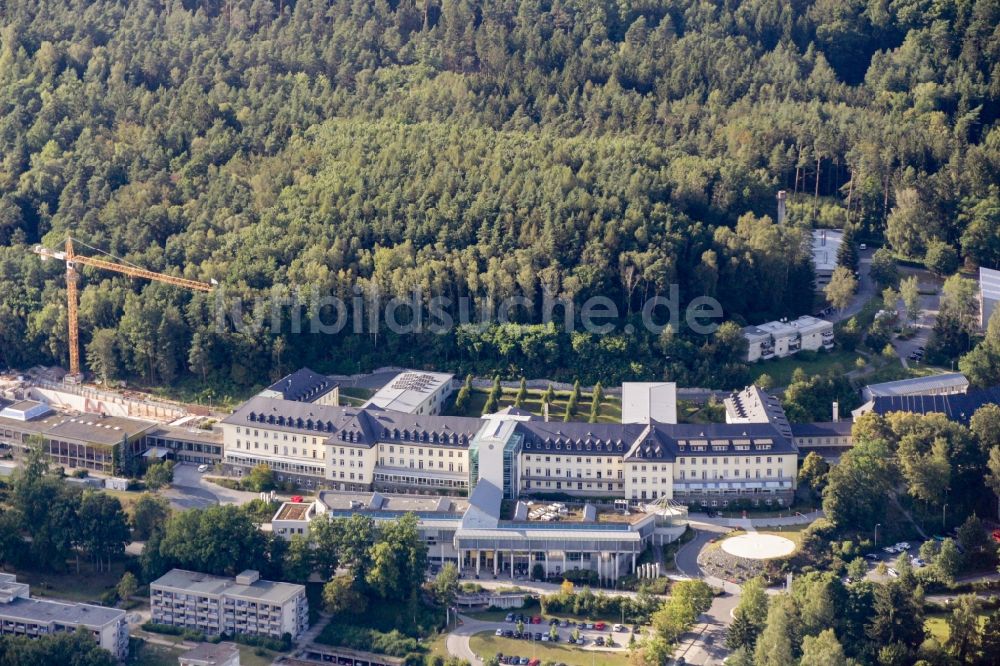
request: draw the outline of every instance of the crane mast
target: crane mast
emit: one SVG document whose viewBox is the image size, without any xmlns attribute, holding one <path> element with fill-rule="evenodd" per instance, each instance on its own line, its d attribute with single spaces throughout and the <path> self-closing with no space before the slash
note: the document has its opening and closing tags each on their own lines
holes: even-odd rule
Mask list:
<svg viewBox="0 0 1000 666">
<path fill-rule="evenodd" d="M 72 238 L 67 235 L 64 252 L 53 251 L 41 246 L 35 246 L 32 250 L 44 260 L 53 259 L 64 261 L 66 265 L 67 311 L 69 341 L 70 375 L 78 379 L 81 375 L 79 340 L 78 303 L 78 285 L 79 275 L 76 264 L 87 265 L 137 278 L 148 279 L 196 291 L 209 292 L 213 289 L 213 284 L 176 277 L 132 266 L 124 265 L 103 259 L 76 254 Z"/>
</svg>

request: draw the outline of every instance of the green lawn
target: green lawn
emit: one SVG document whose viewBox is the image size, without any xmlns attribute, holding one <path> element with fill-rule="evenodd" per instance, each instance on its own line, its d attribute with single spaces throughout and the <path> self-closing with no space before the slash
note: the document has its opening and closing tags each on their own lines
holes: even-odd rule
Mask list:
<svg viewBox="0 0 1000 666">
<path fill-rule="evenodd" d="M 178 647 L 170 647 L 149 643 L 144 640 L 132 640 L 130 647 L 130 654 L 126 662 L 127 666 L 176 666 L 178 659 L 186 650 Z"/>
<path fill-rule="evenodd" d="M 453 402 L 445 411 L 446 415 L 480 416 L 487 402 L 489 389 L 473 388 L 469 401 L 464 410 L 456 411 Z M 602 399 L 598 416 L 598 422 L 621 423 L 621 397 L 605 394 Z M 550 409 L 550 420 L 557 421 L 563 420 L 565 410 L 571 391 L 556 391 Z M 521 408 L 539 416 L 543 415 L 542 397 L 546 391 L 535 389 L 528 389 L 526 399 Z M 586 421 L 590 415 L 591 394 L 582 391 L 576 413 L 571 420 Z M 503 388 L 498 410 L 513 405 L 518 390 Z"/>
<path fill-rule="evenodd" d="M 69 571 L 62 573 L 38 572 L 30 570 L 5 567 L 4 571 L 15 574 L 19 582 L 30 584 L 32 597 L 44 597 L 78 602 L 99 603 L 102 594 L 116 586 L 125 570 L 125 564 L 121 561 L 113 562 L 111 572 L 95 572 L 91 564 L 86 561 L 81 560 L 80 573 L 76 573 L 75 564 L 71 562 Z"/>
<path fill-rule="evenodd" d="M 375 392 L 369 389 L 353 387 L 343 387 L 339 389 L 340 402 L 342 405 L 353 406 L 360 406 L 370 398 Z"/>
<path fill-rule="evenodd" d="M 491 655 L 499 653 L 537 658 L 543 662 L 548 661 L 567 664 L 567 666 L 624 666 L 629 663 L 627 651 L 619 651 L 585 650 L 563 643 L 554 644 L 497 637 L 491 632 L 484 632 L 470 637 L 470 646 L 473 652 L 485 658 Z M 628 641 L 628 634 L 618 634 L 621 640 Z"/>
<path fill-rule="evenodd" d="M 904 368 L 900 361 L 893 361 L 863 376 L 864 384 L 872 384 L 893 381 L 910 378 L 924 376 L 946 372 L 946 370 L 922 365 L 911 364 L 909 368 Z"/>
<path fill-rule="evenodd" d="M 856 368 L 855 363 L 861 355 L 857 352 L 838 349 L 824 353 L 816 353 L 812 360 L 806 360 L 799 354 L 783 358 L 758 362 L 750 367 L 752 376 L 758 377 L 765 373 L 771 377 L 774 386 L 783 387 L 791 383 L 792 375 L 796 368 L 800 368 L 809 375 L 824 374 L 836 366 L 840 366 L 846 373 Z"/>
<path fill-rule="evenodd" d="M 947 621 L 949 614 L 945 613 L 927 613 L 925 621 L 925 627 L 932 636 L 941 644 L 945 644 L 950 637 L 950 630 Z M 984 625 L 988 614 L 984 612 L 977 613 L 979 619 L 980 629 Z"/>
<path fill-rule="evenodd" d="M 125 663 L 129 666 L 176 666 L 178 662 L 178 657 L 186 652 L 190 648 L 180 647 L 180 641 L 173 647 L 151 643 L 144 640 L 133 641 L 131 645 L 131 654 Z M 238 644 L 240 655 L 240 662 L 242 666 L 269 666 L 279 654 L 268 650 Z"/>
<path fill-rule="evenodd" d="M 704 424 L 709 423 L 725 423 L 725 406 L 720 402 L 711 402 L 704 404 L 699 404 L 694 402 L 682 400 L 678 400 L 677 409 L 678 423 Z"/>
</svg>

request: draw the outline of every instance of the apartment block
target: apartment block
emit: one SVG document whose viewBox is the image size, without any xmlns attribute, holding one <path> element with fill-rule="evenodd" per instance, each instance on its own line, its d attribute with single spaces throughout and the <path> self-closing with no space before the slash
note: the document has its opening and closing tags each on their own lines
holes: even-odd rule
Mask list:
<svg viewBox="0 0 1000 666">
<path fill-rule="evenodd" d="M 297 639 L 308 627 L 308 603 L 304 586 L 281 582 L 261 580 L 257 571 L 247 570 L 232 579 L 178 569 L 174 569 L 149 585 L 152 622 L 201 631 L 208 635 L 235 634 L 261 635 L 279 638 L 286 633 Z"/>
<path fill-rule="evenodd" d="M 100 646 L 122 662 L 127 657 L 129 638 L 125 611 L 121 610 L 79 603 L 74 604 L 30 598 L 30 585 L 17 582 L 14 574 L 0 574 L 0 634 L 28 636 L 32 638 L 64 632 L 74 632 L 81 628 L 89 632 Z"/>
<path fill-rule="evenodd" d="M 810 316 L 803 316 L 793 321 L 776 321 L 754 326 L 745 327 L 742 332 L 748 343 L 747 362 L 787 357 L 802 350 L 817 351 L 821 349 L 831 350 L 834 345 L 833 323 Z"/>
</svg>

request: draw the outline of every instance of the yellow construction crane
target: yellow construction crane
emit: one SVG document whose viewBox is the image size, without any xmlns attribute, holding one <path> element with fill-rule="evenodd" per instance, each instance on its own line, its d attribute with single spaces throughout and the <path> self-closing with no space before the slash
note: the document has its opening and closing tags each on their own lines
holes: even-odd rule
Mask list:
<svg viewBox="0 0 1000 666">
<path fill-rule="evenodd" d="M 78 301 L 77 283 L 79 275 L 76 269 L 77 264 L 92 266 L 138 278 L 153 280 L 197 291 L 210 292 L 213 288 L 215 281 L 211 284 L 172 276 L 110 261 L 76 254 L 71 236 L 67 236 L 64 252 L 51 250 L 40 245 L 33 248 L 33 252 L 41 256 L 42 260 L 53 259 L 64 261 L 66 265 L 67 298 L 69 341 L 70 375 L 77 380 L 81 375 L 79 352 Z"/>
</svg>

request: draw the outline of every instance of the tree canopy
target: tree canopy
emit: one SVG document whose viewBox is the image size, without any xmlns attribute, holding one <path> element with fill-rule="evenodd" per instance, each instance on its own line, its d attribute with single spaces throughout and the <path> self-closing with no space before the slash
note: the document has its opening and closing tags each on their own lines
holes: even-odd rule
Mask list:
<svg viewBox="0 0 1000 666">
<path fill-rule="evenodd" d="M 727 3 L 502 0 L 371 3 L 319 0 L 1 1 L 0 22 L 0 362 L 15 367 L 67 362 L 65 287 L 57 261 L 42 265 L 27 249 L 30 244 L 58 245 L 70 231 L 81 242 L 146 268 L 219 283 L 225 295 L 255 298 L 277 287 L 368 301 L 412 292 L 470 299 L 473 311 L 507 296 L 524 297 L 513 323 L 537 325 L 544 293 L 578 299 L 604 294 L 617 305 L 623 321 L 635 316 L 644 299 L 678 285 L 682 303 L 702 294 L 719 298 L 728 319 L 750 324 L 810 311 L 812 271 L 804 242 L 808 226 L 852 226 L 858 239 L 888 239 L 894 250 L 948 269 L 953 257 L 994 268 L 1000 263 L 997 25 L 1000 11 L 990 0 L 955 3 L 772 3 L 750 0 Z M 681 329 L 667 354 L 645 329 L 594 339 L 556 327 L 457 329 L 445 336 L 343 331 L 335 335 L 291 332 L 292 315 L 247 305 L 250 327 L 215 329 L 214 297 L 83 268 L 80 319 L 85 361 L 98 376 L 170 383 L 188 376 L 243 389 L 299 364 L 355 371 L 358 365 L 429 363 L 465 372 L 475 365 L 483 372 L 614 382 L 626 375 L 729 387 L 746 381 L 745 368 L 722 346 Z M 774 225 L 774 192 L 790 191 L 788 222 Z"/>
</svg>

